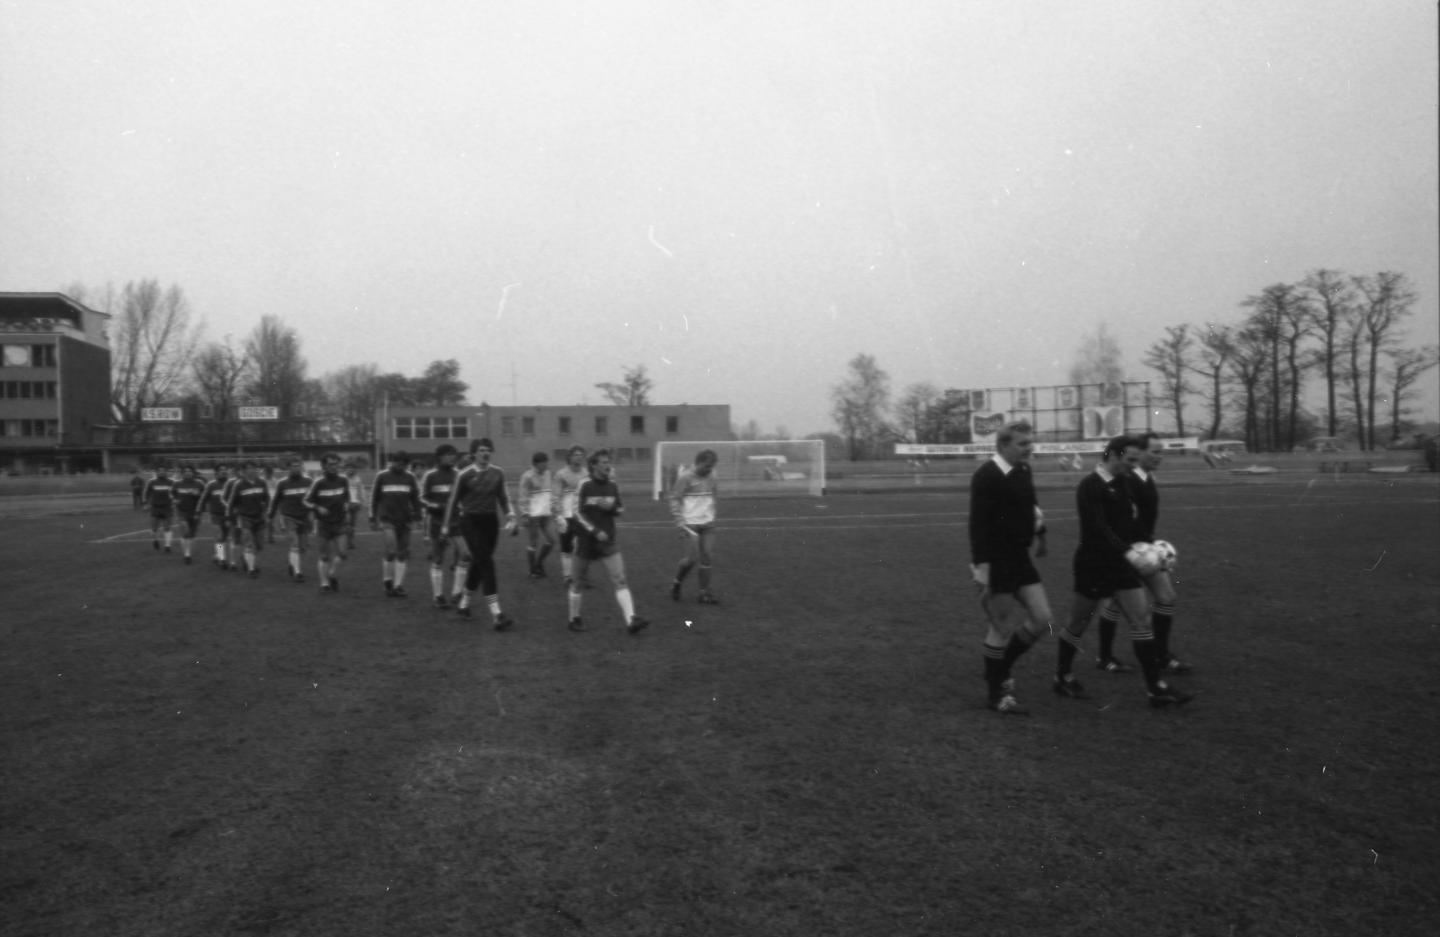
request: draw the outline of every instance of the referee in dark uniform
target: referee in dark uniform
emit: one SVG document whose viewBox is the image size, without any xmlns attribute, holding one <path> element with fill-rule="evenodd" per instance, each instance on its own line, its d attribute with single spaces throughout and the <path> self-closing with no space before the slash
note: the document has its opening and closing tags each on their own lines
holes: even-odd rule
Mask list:
<svg viewBox="0 0 1440 937">
<path fill-rule="evenodd" d="M 1102 601 L 1113 600 L 1130 623 L 1134 653 L 1141 666 L 1151 705 L 1158 708 L 1186 703 L 1192 697 L 1167 684 L 1161 677 L 1161 665 L 1148 612 L 1148 603 L 1132 544 L 1139 540 L 1139 518 L 1128 476 L 1140 459 L 1141 445 L 1133 436 L 1117 436 L 1106 444 L 1100 465 L 1077 485 L 1076 499 L 1081 537 L 1074 556 L 1074 597 L 1068 626 L 1060 633 L 1057 671 L 1053 686 L 1056 694 L 1081 700 L 1089 697 L 1073 673 L 1073 662 L 1087 626 Z"/>
<path fill-rule="evenodd" d="M 970 494 L 969 530 L 973 576 L 988 623 L 983 649 L 989 708 L 1007 716 L 1028 714 L 1013 696 L 1012 665 L 1044 634 L 1052 629 L 1052 617 L 1047 596 L 1031 557 L 1032 542 L 1036 547 L 1035 556 L 1045 556 L 1044 521 L 1038 506 L 1029 462 L 1033 446 L 1033 430 L 1027 422 L 1007 424 L 996 435 L 997 452 L 973 473 Z"/>
</svg>

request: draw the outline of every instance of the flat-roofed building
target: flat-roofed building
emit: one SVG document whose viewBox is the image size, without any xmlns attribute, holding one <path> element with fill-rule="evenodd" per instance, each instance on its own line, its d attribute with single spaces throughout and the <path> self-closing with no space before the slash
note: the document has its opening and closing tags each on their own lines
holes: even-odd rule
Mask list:
<svg viewBox="0 0 1440 937">
<path fill-rule="evenodd" d="M 60 293 L 0 292 L 0 470 L 19 473 L 100 469 L 112 421 L 110 405 L 111 358 L 106 331 L 110 315 L 90 308 Z"/>
<path fill-rule="evenodd" d="M 389 451 L 404 450 L 417 462 L 431 462 L 436 446 L 449 441 L 464 453 L 471 439 L 490 438 L 497 447 L 492 461 L 517 479 L 537 451 L 549 453 L 553 469 L 563 464 L 566 451 L 576 443 L 591 451 L 608 447 L 617 466 L 651 466 L 656 444 L 662 441 L 717 441 L 733 439 L 729 405 L 561 406 L 492 406 L 483 403 L 477 406 L 433 407 L 381 407 L 376 414 L 376 436 L 382 460 Z"/>
</svg>

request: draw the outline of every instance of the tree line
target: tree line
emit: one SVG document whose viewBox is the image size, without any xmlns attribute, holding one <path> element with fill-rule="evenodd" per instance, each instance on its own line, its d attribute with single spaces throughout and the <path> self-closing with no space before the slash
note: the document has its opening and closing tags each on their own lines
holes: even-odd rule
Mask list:
<svg viewBox="0 0 1440 937">
<path fill-rule="evenodd" d="M 285 417 L 328 418 L 347 442 L 374 442 L 374 413 L 382 406 L 465 406 L 469 385 L 460 378 L 460 366 L 456 359 L 434 360 L 417 377 L 383 370 L 375 363 L 352 365 L 312 378 L 299 333 L 279 316 L 265 314 L 246 337 L 207 340 L 180 286 L 163 287 L 154 279 L 131 281 L 118 290 L 111 286 L 96 290 L 76 282 L 63 291 L 76 300 L 111 316 L 109 331 L 112 365 L 111 403 L 120 423 L 139 424 L 144 409 L 165 406 L 202 406 L 216 422 L 234 420 L 241 405 L 276 406 Z M 595 383 L 606 403 L 624 406 L 648 406 L 654 385 L 643 363 L 624 369 L 619 380 Z"/>
<path fill-rule="evenodd" d="M 1244 314 L 1238 322 L 1171 325 L 1144 353 L 1144 365 L 1160 376 L 1152 404 L 1171 412 L 1175 435 L 1242 439 L 1252 451 L 1287 451 L 1317 435 L 1352 438 L 1361 449 L 1379 448 L 1404 435 L 1420 378 L 1440 360 L 1437 345 L 1416 346 L 1405 332 L 1418 298 L 1404 274 L 1393 272 L 1356 276 L 1319 268 L 1296 283 L 1276 283 L 1239 302 Z M 967 398 L 923 381 L 910 385 L 893 398 L 889 377 L 872 356 L 861 353 L 849 361 L 844 377 L 830 389 L 831 415 L 850 460 L 889 456 L 894 442 L 949 443 L 970 441 Z M 1072 385 L 1119 382 L 1127 379 L 1119 343 L 1104 324 L 1082 340 L 1066 378 Z M 1312 381 L 1323 385 L 1324 405 L 1317 415 L 1307 405 Z M 1190 418 L 1196 405 L 1204 412 L 1203 422 Z"/>
<path fill-rule="evenodd" d="M 1436 345 L 1415 346 L 1405 331 L 1418 297 L 1403 273 L 1384 271 L 1371 275 L 1350 276 L 1331 269 L 1316 269 L 1297 283 L 1275 283 L 1239 303 L 1245 314 L 1238 322 L 1172 325 L 1145 352 L 1144 363 L 1159 376 L 1160 401 L 1173 416 L 1177 435 L 1190 435 L 1197 422 L 1187 420 L 1191 404 L 1198 401 L 1204 415 L 1202 436 L 1234 435 L 1255 451 L 1287 451 L 1316 435 L 1352 438 L 1361 449 L 1374 450 L 1402 437 L 1409 428 L 1409 406 L 1417 395 L 1419 379 L 1440 360 Z M 1311 382 L 1319 380 L 1324 403 L 1317 415 L 1306 406 Z"/>
<path fill-rule="evenodd" d="M 459 363 L 454 359 L 432 361 L 418 377 L 383 371 L 375 364 L 352 365 L 312 378 L 299 333 L 277 315 L 264 315 L 247 336 L 207 341 L 180 286 L 162 287 L 156 280 L 139 280 L 117 289 L 90 290 L 83 284 L 72 284 L 65 292 L 74 299 L 110 315 L 111 404 L 119 422 L 138 424 L 145 409 L 163 406 L 202 406 L 216 422 L 236 419 L 239 407 L 252 404 L 277 407 L 285 417 L 331 418 L 346 441 L 371 442 L 374 438 L 374 414 L 385 400 L 394 406 L 463 406 L 469 386 L 459 378 Z"/>
</svg>

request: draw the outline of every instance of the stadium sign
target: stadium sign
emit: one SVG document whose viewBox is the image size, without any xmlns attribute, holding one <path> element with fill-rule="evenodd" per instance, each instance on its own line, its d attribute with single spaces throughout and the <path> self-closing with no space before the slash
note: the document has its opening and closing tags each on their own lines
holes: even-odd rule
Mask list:
<svg viewBox="0 0 1440 937">
<path fill-rule="evenodd" d="M 177 422 L 183 420 L 183 409 L 178 407 L 152 407 L 141 409 L 141 422 Z"/>
<path fill-rule="evenodd" d="M 278 407 L 270 406 L 240 406 L 238 410 L 238 419 L 244 421 L 267 420 L 279 420 Z"/>
</svg>

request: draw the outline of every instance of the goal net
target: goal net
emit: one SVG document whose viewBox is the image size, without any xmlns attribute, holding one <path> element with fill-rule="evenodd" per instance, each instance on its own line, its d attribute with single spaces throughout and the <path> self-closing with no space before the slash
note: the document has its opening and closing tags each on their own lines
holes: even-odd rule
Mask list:
<svg viewBox="0 0 1440 937">
<path fill-rule="evenodd" d="M 723 495 L 758 496 L 824 496 L 826 484 L 824 440 L 662 441 L 656 446 L 653 476 L 653 497 L 659 499 L 666 498 L 681 470 L 692 465 L 697 454 L 706 449 L 714 450 L 718 458 L 714 472 Z"/>
</svg>

